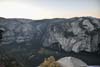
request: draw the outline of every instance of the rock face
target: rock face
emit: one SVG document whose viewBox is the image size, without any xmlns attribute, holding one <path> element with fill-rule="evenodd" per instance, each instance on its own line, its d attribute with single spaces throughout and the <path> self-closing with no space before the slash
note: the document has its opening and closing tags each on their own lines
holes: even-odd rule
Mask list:
<svg viewBox="0 0 100 67">
<path fill-rule="evenodd" d="M 57 23 L 51 24 L 50 23 L 49 28 L 47 32 L 49 33 L 47 33 L 43 44 L 44 46 L 54 48 L 52 47 L 57 48 L 58 45 L 58 48 L 61 48 L 65 50 L 66 51 L 72 51 L 76 52 L 83 51 L 93 52 L 98 50 L 98 44 L 100 40 L 100 32 L 99 34 L 100 28 L 100 21 L 93 18 L 75 18 L 77 19 L 73 18 L 75 19 L 70 19 L 70 21 L 66 20 L 60 22 L 62 23 Z"/>
<path fill-rule="evenodd" d="M 61 67 L 88 67 L 88 65 L 84 62 L 77 58 L 71 57 L 65 57 L 60 59 L 56 62 L 60 63 Z"/>
</svg>

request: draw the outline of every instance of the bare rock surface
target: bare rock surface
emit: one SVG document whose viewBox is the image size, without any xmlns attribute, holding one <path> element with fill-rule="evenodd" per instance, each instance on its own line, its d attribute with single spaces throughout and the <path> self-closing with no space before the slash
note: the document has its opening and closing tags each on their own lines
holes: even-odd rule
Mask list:
<svg viewBox="0 0 100 67">
<path fill-rule="evenodd" d="M 60 59 L 56 62 L 60 63 L 61 67 L 88 67 L 88 65 L 86 63 L 79 59 L 74 57 L 65 57 Z"/>
</svg>

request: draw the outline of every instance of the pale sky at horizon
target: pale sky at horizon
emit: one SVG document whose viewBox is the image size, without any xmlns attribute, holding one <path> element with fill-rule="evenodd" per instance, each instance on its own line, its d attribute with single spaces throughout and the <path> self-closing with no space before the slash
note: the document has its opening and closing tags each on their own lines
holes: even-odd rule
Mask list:
<svg viewBox="0 0 100 67">
<path fill-rule="evenodd" d="M 69 18 L 74 17 L 87 16 L 91 16 L 95 17 L 100 18 L 100 0 L 0 0 L 0 17 L 11 18 L 23 18 L 36 19 L 40 19 L 55 18 Z"/>
</svg>

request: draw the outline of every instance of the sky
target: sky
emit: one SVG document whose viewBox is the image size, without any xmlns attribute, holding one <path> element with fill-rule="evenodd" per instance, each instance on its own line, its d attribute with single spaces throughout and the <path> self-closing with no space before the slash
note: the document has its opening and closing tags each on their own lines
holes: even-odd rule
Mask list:
<svg viewBox="0 0 100 67">
<path fill-rule="evenodd" d="M 21 18 L 36 19 L 41 19 L 56 18 L 66 18 L 77 17 L 86 16 L 90 16 L 100 18 L 100 0 L 0 0 L 0 17 L 11 18 Z"/>
</svg>

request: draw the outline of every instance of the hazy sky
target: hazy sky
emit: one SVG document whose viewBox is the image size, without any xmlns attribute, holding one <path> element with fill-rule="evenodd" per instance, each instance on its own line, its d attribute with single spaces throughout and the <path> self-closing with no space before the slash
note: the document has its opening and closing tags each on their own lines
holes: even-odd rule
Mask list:
<svg viewBox="0 0 100 67">
<path fill-rule="evenodd" d="M 87 16 L 91 16 L 100 18 L 100 0 L 0 0 L 0 15 L 1 17 L 12 18 L 24 18 L 37 19 L 52 18 L 68 18 L 72 17 Z"/>
</svg>

